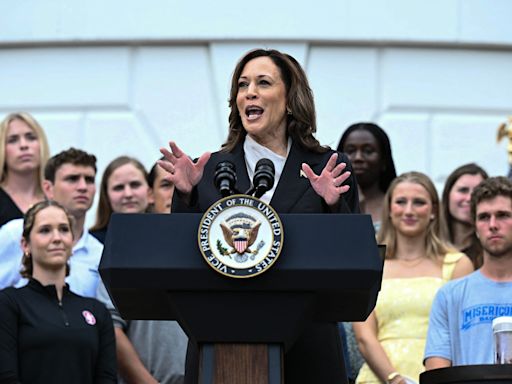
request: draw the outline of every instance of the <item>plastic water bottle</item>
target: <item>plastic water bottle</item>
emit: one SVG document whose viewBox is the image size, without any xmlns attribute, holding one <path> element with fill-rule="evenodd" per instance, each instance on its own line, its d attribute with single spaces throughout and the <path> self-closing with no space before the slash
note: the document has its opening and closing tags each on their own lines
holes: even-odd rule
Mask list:
<svg viewBox="0 0 512 384">
<path fill-rule="evenodd" d="M 495 350 L 494 359 L 495 364 L 512 364 L 512 317 L 508 316 L 504 316 L 495 318 L 492 323 Z"/>
</svg>

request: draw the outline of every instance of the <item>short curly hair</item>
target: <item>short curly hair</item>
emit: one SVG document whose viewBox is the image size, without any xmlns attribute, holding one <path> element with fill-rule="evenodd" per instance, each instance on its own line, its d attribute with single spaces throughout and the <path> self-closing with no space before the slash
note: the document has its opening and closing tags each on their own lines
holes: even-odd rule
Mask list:
<svg viewBox="0 0 512 384">
<path fill-rule="evenodd" d="M 53 182 L 55 182 L 55 176 L 57 171 L 61 166 L 65 164 L 69 164 L 85 166 L 89 166 L 93 168 L 95 172 L 97 171 L 96 162 L 96 157 L 93 155 L 81 150 L 72 147 L 67 150 L 61 152 L 51 157 L 46 164 L 44 175 L 46 180 Z"/>
<path fill-rule="evenodd" d="M 496 197 L 500 196 L 507 197 L 512 200 L 512 181 L 506 177 L 500 176 L 495 177 L 491 177 L 481 182 L 473 191 L 471 197 L 471 212 L 472 222 L 475 223 L 476 219 L 476 210 L 479 203 L 486 200 L 490 200 Z"/>
</svg>

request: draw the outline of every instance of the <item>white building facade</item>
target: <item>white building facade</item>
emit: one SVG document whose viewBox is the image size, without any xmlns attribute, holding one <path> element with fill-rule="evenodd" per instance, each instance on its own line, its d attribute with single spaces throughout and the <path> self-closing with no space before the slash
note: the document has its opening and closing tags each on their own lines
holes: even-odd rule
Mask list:
<svg viewBox="0 0 512 384">
<path fill-rule="evenodd" d="M 493 176 L 508 172 L 506 142 L 496 143 L 496 129 L 512 112 L 512 0 L 347 0 L 314 2 L 263 0 L 252 4 L 223 0 L 213 2 L 165 0 L 133 1 L 21 0 L 17 2 L 0 2 L 0 118 L 13 111 L 29 111 L 40 121 L 48 135 L 52 154 L 74 145 L 98 156 L 100 172 L 114 157 L 125 154 L 137 157 L 148 167 L 160 156 L 159 149 L 173 139 L 191 156 L 218 149 L 227 136 L 229 81 L 236 62 L 246 51 L 258 47 L 275 48 L 291 54 L 305 67 L 315 96 L 318 119 L 318 138 L 322 143 L 335 147 L 344 129 L 356 121 L 375 121 L 390 135 L 397 172 L 416 170 L 429 174 L 440 188 L 453 168 L 468 162 L 477 162 Z"/>
</svg>

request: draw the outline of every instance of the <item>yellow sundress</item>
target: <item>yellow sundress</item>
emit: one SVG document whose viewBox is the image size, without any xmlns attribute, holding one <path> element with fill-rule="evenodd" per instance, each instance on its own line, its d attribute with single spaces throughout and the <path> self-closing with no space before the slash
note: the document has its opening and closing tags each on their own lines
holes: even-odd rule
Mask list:
<svg viewBox="0 0 512 384">
<path fill-rule="evenodd" d="M 378 338 L 393 366 L 401 374 L 407 376 L 419 383 L 419 376 L 424 370 L 423 361 L 430 310 L 435 294 L 442 285 L 451 279 L 456 263 L 464 255 L 460 253 L 448 253 L 444 258 L 442 270 L 442 278 L 433 277 L 397 278 L 383 279 L 375 309 L 378 327 Z M 356 384 L 375 383 L 382 383 L 365 362 L 360 370 L 356 380 Z"/>
</svg>

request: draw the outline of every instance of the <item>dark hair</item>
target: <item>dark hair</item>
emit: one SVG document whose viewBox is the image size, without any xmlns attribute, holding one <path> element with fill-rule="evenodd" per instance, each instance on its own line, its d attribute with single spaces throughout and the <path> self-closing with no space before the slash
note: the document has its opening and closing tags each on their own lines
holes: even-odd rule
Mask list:
<svg viewBox="0 0 512 384">
<path fill-rule="evenodd" d="M 469 163 L 458 167 L 449 175 L 445 183 L 442 194 L 442 208 L 441 213 L 444 218 L 441 230 L 443 235 L 448 241 L 453 242 L 454 237 L 453 228 L 453 217 L 449 210 L 449 195 L 454 185 L 461 176 L 466 175 L 481 175 L 484 180 L 488 178 L 488 175 L 486 171 L 475 163 Z M 480 244 L 478 239 L 476 243 Z"/>
<path fill-rule="evenodd" d="M 61 152 L 51 157 L 46 164 L 44 173 L 45 179 L 51 181 L 53 184 L 55 181 L 55 176 L 57 171 L 61 166 L 65 164 L 69 164 L 83 166 L 89 166 L 93 168 L 95 172 L 97 171 L 96 164 L 96 157 L 93 155 L 81 150 L 73 148 L 69 148 L 69 149 Z"/>
<path fill-rule="evenodd" d="M 236 145 L 242 142 L 246 135 L 237 105 L 238 82 L 245 66 L 250 61 L 259 57 L 268 57 L 278 67 L 286 89 L 287 107 L 291 113 L 287 114 L 287 134 L 296 142 L 308 150 L 319 153 L 327 152 L 329 148 L 322 146 L 314 136 L 316 129 L 316 115 L 313 96 L 307 77 L 302 67 L 292 56 L 273 49 L 255 49 L 245 54 L 238 62 L 232 76 L 229 103 L 230 110 L 229 121 L 229 132 L 227 140 L 223 145 L 223 151 L 228 152 L 232 151 Z"/>
<path fill-rule="evenodd" d="M 99 200 L 97 208 L 96 221 L 94 225 L 90 229 L 90 231 L 97 231 L 105 229 L 108 225 L 111 215 L 113 212 L 111 204 L 108 197 L 108 182 L 110 177 L 115 170 L 127 164 L 131 164 L 141 171 L 144 177 L 144 180 L 148 181 L 148 174 L 143 164 L 138 160 L 134 158 L 126 156 L 120 156 L 109 163 L 104 172 L 101 180 Z"/>
<path fill-rule="evenodd" d="M 156 180 L 157 172 L 157 167 L 159 167 L 158 163 L 156 161 L 151 168 L 148 174 L 147 178 L 148 184 L 150 188 L 154 188 L 154 184 Z M 166 161 L 166 159 L 163 155 L 159 160 L 164 161 Z"/>
<path fill-rule="evenodd" d="M 393 179 L 397 176 L 393 159 L 389 137 L 381 127 L 376 124 L 368 122 L 360 122 L 351 125 L 346 129 L 342 135 L 339 143 L 337 149 L 340 152 L 344 152 L 343 148 L 348 137 L 351 133 L 357 130 L 364 130 L 373 135 L 378 143 L 384 164 L 382 172 L 379 178 L 379 186 L 382 192 L 386 192 Z"/>
<path fill-rule="evenodd" d="M 30 242 L 30 233 L 32 232 L 37 214 L 41 211 L 49 207 L 56 207 L 62 210 L 66 215 L 71 230 L 73 229 L 74 219 L 62 205 L 53 200 L 43 200 L 32 206 L 26 213 L 24 217 L 22 237 L 28 245 Z M 25 278 L 30 278 L 33 274 L 33 259 L 31 254 L 24 254 L 22 258 L 22 268 L 20 272 L 21 276 Z M 66 276 L 69 276 L 69 263 L 66 266 Z M 73 237 L 75 233 L 71 232 Z"/>
<path fill-rule="evenodd" d="M 512 181 L 508 178 L 501 176 L 496 177 L 491 177 L 481 182 L 473 191 L 471 198 L 471 217 L 474 224 L 476 220 L 476 209 L 478 204 L 483 201 L 493 199 L 498 196 L 502 196 L 508 198 L 512 200 Z"/>
</svg>

